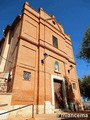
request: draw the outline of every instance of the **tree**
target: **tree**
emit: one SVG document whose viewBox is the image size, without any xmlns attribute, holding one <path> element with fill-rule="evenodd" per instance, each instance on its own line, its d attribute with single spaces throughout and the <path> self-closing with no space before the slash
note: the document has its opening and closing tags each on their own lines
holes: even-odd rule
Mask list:
<svg viewBox="0 0 90 120">
<path fill-rule="evenodd" d="M 88 28 L 85 33 L 81 46 L 79 54 L 77 56 L 78 58 L 86 60 L 89 64 L 90 62 L 90 28 Z"/>
<path fill-rule="evenodd" d="M 88 98 L 89 100 L 90 98 L 90 76 L 85 76 L 84 79 L 83 77 L 81 81 L 79 78 L 79 83 L 81 95 Z"/>
</svg>

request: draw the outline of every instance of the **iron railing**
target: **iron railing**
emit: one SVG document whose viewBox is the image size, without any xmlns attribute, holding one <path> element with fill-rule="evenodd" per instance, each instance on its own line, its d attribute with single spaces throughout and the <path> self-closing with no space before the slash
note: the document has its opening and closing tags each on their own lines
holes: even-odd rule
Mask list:
<svg viewBox="0 0 90 120">
<path fill-rule="evenodd" d="M 24 108 L 32 105 L 32 118 L 34 118 L 34 105 L 32 104 L 28 104 L 30 105 L 26 105 L 15 109 L 6 111 L 7 112 L 0 113 L 0 115 L 6 114 L 12 112 L 16 111 L 20 109 L 23 109 Z"/>
</svg>

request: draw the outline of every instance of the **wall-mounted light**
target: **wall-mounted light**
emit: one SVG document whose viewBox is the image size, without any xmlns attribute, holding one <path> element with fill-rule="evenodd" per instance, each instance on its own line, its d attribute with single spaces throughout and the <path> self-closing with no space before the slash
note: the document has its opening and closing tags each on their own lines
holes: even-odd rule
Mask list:
<svg viewBox="0 0 90 120">
<path fill-rule="evenodd" d="M 44 64 L 44 60 L 49 56 L 47 53 L 42 54 L 44 55 L 44 57 L 41 61 L 42 64 Z"/>
<path fill-rule="evenodd" d="M 73 67 L 73 65 L 68 66 L 71 68 L 68 70 L 68 73 L 70 73 L 70 72 Z"/>
</svg>

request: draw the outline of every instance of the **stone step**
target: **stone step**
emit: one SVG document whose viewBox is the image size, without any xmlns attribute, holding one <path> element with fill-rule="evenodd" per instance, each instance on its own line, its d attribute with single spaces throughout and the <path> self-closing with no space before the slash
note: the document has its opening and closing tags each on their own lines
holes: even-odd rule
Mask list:
<svg viewBox="0 0 90 120">
<path fill-rule="evenodd" d="M 58 115 L 56 114 L 40 114 L 42 115 L 37 115 L 35 116 L 35 120 L 62 120 L 56 116 Z"/>
<path fill-rule="evenodd" d="M 34 118 L 29 117 L 23 118 L 25 117 L 17 116 L 16 118 L 8 119 L 9 120 L 77 120 L 75 119 L 80 120 L 90 120 L 90 111 L 84 112 L 86 111 L 81 111 L 83 112 L 62 112 L 51 114 L 38 114 L 34 116 Z M 62 114 L 88 114 L 89 115 L 88 118 L 70 118 L 66 119 L 64 118 L 60 118 L 61 113 Z"/>
<path fill-rule="evenodd" d="M 90 120 L 90 111 L 83 111 L 79 112 L 60 112 L 52 114 L 40 114 L 42 115 L 38 114 L 40 115 L 35 115 L 35 120 L 77 120 L 75 119 L 80 120 Z M 74 114 L 72 115 L 76 114 L 74 115 L 79 114 L 88 114 L 88 117 L 84 117 L 78 118 L 79 117 L 75 118 L 67 118 L 69 119 L 65 118 L 60 118 L 61 113 L 62 115 L 69 114 Z"/>
</svg>

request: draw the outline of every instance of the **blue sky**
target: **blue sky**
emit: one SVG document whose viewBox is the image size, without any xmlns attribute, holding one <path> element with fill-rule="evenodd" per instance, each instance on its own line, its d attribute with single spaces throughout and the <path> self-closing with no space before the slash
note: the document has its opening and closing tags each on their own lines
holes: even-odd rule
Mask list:
<svg viewBox="0 0 90 120">
<path fill-rule="evenodd" d="M 76 64 L 77 69 L 78 77 L 81 78 L 85 75 L 90 75 L 90 65 L 86 62 L 82 60 L 78 60 L 76 57 L 77 53 L 78 53 L 80 48 L 81 42 L 84 36 L 84 33 L 89 26 L 90 28 L 90 0 L 27 0 L 28 3 L 29 1 L 29 5 L 36 10 L 38 10 L 41 6 L 44 10 L 44 11 L 51 15 L 54 15 L 56 19 L 63 27 L 65 31 L 65 33 L 70 34 L 72 41 L 73 45 L 73 49 L 75 58 Z M 15 18 L 18 14 L 21 14 L 22 7 L 25 0 L 16 0 L 18 1 L 12 0 L 0 0 L 0 40 L 2 37 L 2 32 L 4 28 L 5 28 L 7 24 L 11 24 Z"/>
</svg>

